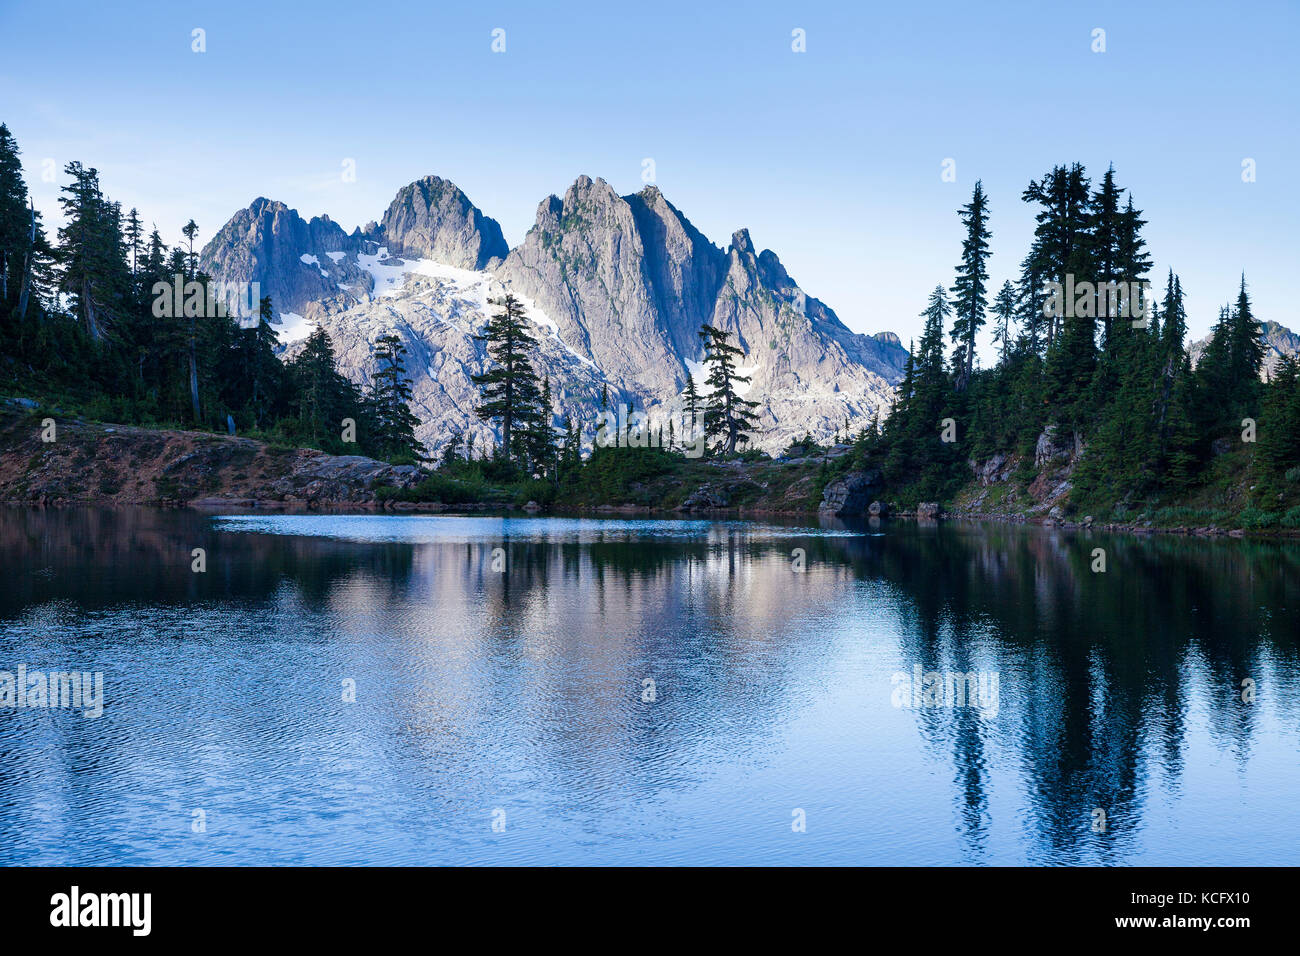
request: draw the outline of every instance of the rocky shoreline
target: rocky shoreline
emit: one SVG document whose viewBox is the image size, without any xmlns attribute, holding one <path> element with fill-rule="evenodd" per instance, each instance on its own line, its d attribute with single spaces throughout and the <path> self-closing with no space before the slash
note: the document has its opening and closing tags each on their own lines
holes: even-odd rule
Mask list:
<svg viewBox="0 0 1300 956">
<path fill-rule="evenodd" d="M 279 511 L 366 511 L 380 513 L 535 513 L 545 510 L 533 502 L 490 501 L 449 504 L 433 501 L 405 501 L 381 493 L 381 489 L 407 490 L 416 487 L 427 473 L 415 466 L 390 464 L 361 456 L 330 455 L 316 450 L 275 446 L 246 438 L 176 430 L 158 430 L 98 423 L 36 410 L 33 403 L 10 398 L 0 408 L 0 503 L 31 506 L 128 505 Z M 951 508 L 924 501 L 911 510 L 889 502 L 880 470 L 868 467 L 842 474 L 826 484 L 819 503 L 800 492 L 809 478 L 797 478 L 785 491 L 743 505 L 733 502 L 729 484 L 755 482 L 754 470 L 730 462 L 690 491 L 677 507 L 610 502 L 581 507 L 559 506 L 546 510 L 568 514 L 639 515 L 714 515 L 722 517 L 812 516 L 837 519 L 949 520 L 1033 525 L 1049 528 L 1144 535 L 1168 534 L 1198 537 L 1298 537 L 1300 529 L 1257 530 L 1215 525 L 1160 526 L 1149 520 L 1103 522 L 1087 516 L 1075 521 L 1063 515 L 1061 485 L 1068 487 L 1068 474 L 1042 472 L 1023 502 L 1017 494 L 990 495 L 999 484 L 1008 489 L 1013 461 L 996 460 L 982 468 L 973 468 L 974 481 Z M 1048 451 L 1037 464 L 1048 466 L 1063 457 Z M 1038 484 L 1047 492 L 1040 498 L 1033 493 Z"/>
</svg>

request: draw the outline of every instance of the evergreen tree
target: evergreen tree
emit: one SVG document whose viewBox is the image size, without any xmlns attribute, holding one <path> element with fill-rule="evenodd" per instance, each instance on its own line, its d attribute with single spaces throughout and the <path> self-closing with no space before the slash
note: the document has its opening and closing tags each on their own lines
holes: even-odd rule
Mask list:
<svg viewBox="0 0 1300 956">
<path fill-rule="evenodd" d="M 945 326 L 952 313 L 943 285 L 938 285 L 932 292 L 922 316 L 925 320 L 922 337 L 914 355 L 910 354 L 906 362 L 903 382 L 892 415 L 885 421 L 884 440 L 888 447 L 885 462 L 886 477 L 895 485 L 908 488 L 920 499 L 941 496 L 960 480 L 961 457 L 957 443 L 943 441 L 943 419 L 950 417 L 951 382 L 946 370 L 944 352 Z"/>
<path fill-rule="evenodd" d="M 366 424 L 359 389 L 337 371 L 334 351 L 328 332 L 318 327 L 306 340 L 302 349 L 288 366 L 288 373 L 294 387 L 290 408 L 298 423 L 298 434 L 313 445 L 328 450 L 342 450 L 341 434 L 344 419 L 350 418 L 360 426 Z M 369 428 L 357 437 L 368 443 Z"/>
<path fill-rule="evenodd" d="M 461 460 L 462 449 L 464 448 L 464 436 L 460 428 L 453 426 L 449 438 L 442 448 L 439 465 L 441 469 L 454 465 Z"/>
<path fill-rule="evenodd" d="M 408 462 L 419 462 L 427 459 L 426 451 L 413 432 L 420 421 L 410 410 L 412 391 L 404 369 L 405 346 L 397 334 L 387 333 L 377 338 L 374 355 L 375 366 L 366 400 L 374 430 L 373 445 L 383 457 L 389 460 Z"/>
<path fill-rule="evenodd" d="M 162 243 L 160 235 L 155 225 L 149 236 L 145 252 L 145 262 L 143 273 L 140 277 L 142 285 L 147 288 L 152 286 L 154 282 L 164 280 L 167 269 L 167 246 Z"/>
<path fill-rule="evenodd" d="M 138 274 L 138 260 L 143 248 L 143 224 L 140 219 L 137 210 L 133 207 L 129 212 L 126 218 L 124 238 L 131 261 L 131 274 L 133 278 Z"/>
<path fill-rule="evenodd" d="M 1049 348 L 1044 368 L 1044 381 L 1051 417 L 1061 426 L 1081 432 L 1086 429 L 1090 409 L 1084 400 L 1089 390 L 1096 365 L 1096 348 L 1093 329 L 1093 316 L 1089 314 L 1068 316 L 1063 319 L 1061 330 Z"/>
<path fill-rule="evenodd" d="M 1121 214 L 1117 250 L 1117 275 L 1121 281 L 1126 281 L 1131 284 L 1144 281 L 1152 265 L 1152 260 L 1146 249 L 1146 244 L 1141 235 L 1141 229 L 1147 222 L 1141 218 L 1141 211 L 1134 208 L 1133 197 L 1129 194 L 1125 211 Z M 1137 319 L 1136 303 L 1128 302 L 1128 312 L 1130 320 Z"/>
<path fill-rule="evenodd" d="M 955 317 L 951 332 L 952 341 L 958 344 L 953 356 L 956 392 L 966 391 L 973 371 L 976 334 L 984 324 L 987 305 L 987 264 L 990 233 L 986 226 L 989 216 L 986 196 L 983 191 L 982 182 L 976 181 L 971 202 L 960 210 L 959 216 L 967 231 L 962 246 L 962 256 L 952 290 L 953 298 L 952 307 Z"/>
<path fill-rule="evenodd" d="M 1046 282 L 1056 282 L 1065 285 L 1067 275 L 1073 275 L 1078 279 L 1086 279 L 1092 272 L 1089 255 L 1090 235 L 1090 205 L 1089 182 L 1081 165 L 1056 166 L 1039 181 L 1031 181 L 1022 195 L 1022 200 L 1039 206 L 1031 249 L 1022 265 L 1021 291 L 1025 294 L 1026 318 L 1043 314 L 1043 306 L 1047 297 Z M 1036 348 L 1051 345 L 1063 325 L 1063 315 L 1047 316 L 1045 334 L 1039 342 L 1037 319 L 1027 329 L 1035 339 L 1031 344 Z"/>
<path fill-rule="evenodd" d="M 688 368 L 686 385 L 684 391 L 683 406 L 693 427 L 698 418 L 699 408 L 699 397 L 694 378 Z"/>
<path fill-rule="evenodd" d="M 566 479 L 577 474 L 581 466 L 581 434 L 575 418 L 570 412 L 566 411 L 561 422 L 561 427 L 564 435 L 560 451 L 559 474 L 560 479 Z"/>
<path fill-rule="evenodd" d="M 748 441 L 750 432 L 756 425 L 758 416 L 753 410 L 759 403 L 741 398 L 735 386 L 750 383 L 751 377 L 737 373 L 737 362 L 745 355 L 742 349 L 729 343 L 729 333 L 706 324 L 701 326 L 699 333 L 705 349 L 704 361 L 708 371 L 706 382 L 711 389 L 705 398 L 704 422 L 706 439 L 717 439 L 720 452 L 726 456 L 734 455 L 738 443 Z"/>
<path fill-rule="evenodd" d="M 555 477 L 559 456 L 554 428 L 554 408 L 549 376 L 545 376 L 539 393 L 537 407 L 528 414 L 527 429 L 524 434 L 524 455 L 529 473 L 539 477 Z"/>
<path fill-rule="evenodd" d="M 0 355 L 10 356 L 28 368 L 44 368 L 63 361 L 66 352 L 50 341 L 50 330 L 42 320 L 41 302 L 48 298 L 55 282 L 52 253 L 41 226 L 41 218 L 24 183 L 18 145 L 4 124 L 0 124 L 0 343 L 4 343 Z"/>
<path fill-rule="evenodd" d="M 1018 310 L 1017 294 L 1010 280 L 1004 282 L 995 299 L 992 308 L 995 319 L 993 330 L 993 341 L 999 348 L 999 362 L 1006 366 L 1013 343 L 1011 331 L 1013 322 Z"/>
<path fill-rule="evenodd" d="M 1089 278 L 1098 286 L 1128 280 L 1121 270 L 1121 240 L 1125 227 L 1119 204 L 1123 189 L 1116 186 L 1113 163 L 1105 173 L 1100 187 L 1093 195 L 1090 214 L 1090 228 L 1092 272 Z M 1100 325 L 1100 337 L 1103 351 L 1110 347 L 1112 322 L 1118 318 L 1120 302 L 1110 299 L 1102 300 L 1099 295 L 1097 315 Z"/>
<path fill-rule="evenodd" d="M 194 251 L 194 240 L 200 230 L 194 219 L 190 219 L 182 229 L 182 233 L 188 243 L 187 267 L 186 272 L 187 276 L 192 276 L 196 274 L 197 270 L 197 257 Z"/>
<path fill-rule="evenodd" d="M 130 284 L 123 253 L 123 243 L 114 207 L 105 200 L 100 189 L 97 170 L 85 168 L 74 160 L 65 167 L 65 172 L 72 177 L 72 183 L 62 188 L 65 195 L 59 199 L 66 222 L 59 232 L 59 260 L 62 267 L 60 289 L 69 295 L 86 333 L 95 344 L 102 342 L 114 317 L 120 315 L 125 305 Z"/>
<path fill-rule="evenodd" d="M 1266 348 L 1263 337 L 1263 326 L 1255 319 L 1247 290 L 1245 276 L 1243 272 L 1238 297 L 1231 313 L 1228 334 L 1228 382 L 1232 402 L 1238 410 L 1246 412 L 1255 407 L 1260 391 L 1260 378 Z"/>
<path fill-rule="evenodd" d="M 921 314 L 925 319 L 919 350 L 918 363 L 914 370 L 914 404 L 924 415 L 928 414 L 934 420 L 923 427 L 937 426 L 940 411 L 945 407 L 949 382 L 944 367 L 943 342 L 945 324 L 952 315 L 952 311 L 942 286 L 937 286 L 932 292 L 926 308 Z"/>
<path fill-rule="evenodd" d="M 7 314 L 10 308 L 16 305 L 22 282 L 24 267 L 29 255 L 32 217 L 29 208 L 29 196 L 22 174 L 20 151 L 7 126 L 0 124 L 0 313 Z"/>
<path fill-rule="evenodd" d="M 1163 325 L 1156 330 L 1160 343 L 1159 351 L 1162 359 L 1167 366 L 1178 366 L 1187 355 L 1184 342 L 1187 331 L 1186 315 L 1180 278 L 1174 275 L 1170 268 L 1167 280 L 1166 295 L 1163 306 L 1160 312 Z"/>
<path fill-rule="evenodd" d="M 1300 468 L 1300 362 L 1293 356 L 1285 356 L 1278 364 L 1272 379 L 1265 388 L 1259 425 L 1259 458 L 1273 485 L 1279 484 L 1289 471 Z"/>
<path fill-rule="evenodd" d="M 234 340 L 228 351 L 231 366 L 225 376 L 230 388 L 221 395 L 224 405 L 245 415 L 253 427 L 264 430 L 280 412 L 286 372 L 276 355 L 278 335 L 272 324 L 273 309 L 270 297 L 263 297 L 260 302 L 258 322 L 254 327 L 232 329 Z"/>
<path fill-rule="evenodd" d="M 509 461 L 515 453 L 514 434 L 518 426 L 526 430 L 534 415 L 540 395 L 536 375 L 529 359 L 534 342 L 529 332 L 522 304 L 509 293 L 504 299 L 491 303 L 501 310 L 489 318 L 484 334 L 474 336 L 477 340 L 485 342 L 494 366 L 483 374 L 471 376 L 472 381 L 481 387 L 483 401 L 475 412 L 480 419 L 497 423 L 501 431 L 500 456 Z M 602 390 L 602 409 L 607 397 Z"/>
<path fill-rule="evenodd" d="M 1201 435 L 1200 452 L 1203 459 L 1209 457 L 1209 448 L 1213 439 L 1237 428 L 1244 417 L 1258 417 L 1260 399 L 1263 387 L 1260 377 L 1265 350 L 1262 326 L 1255 319 L 1243 276 L 1235 305 L 1223 307 L 1196 368 L 1194 390 L 1195 418 Z"/>
</svg>

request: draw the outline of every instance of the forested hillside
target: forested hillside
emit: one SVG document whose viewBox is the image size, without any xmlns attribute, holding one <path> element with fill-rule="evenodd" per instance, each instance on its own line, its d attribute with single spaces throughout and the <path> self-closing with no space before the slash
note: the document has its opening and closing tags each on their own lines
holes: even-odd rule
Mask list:
<svg viewBox="0 0 1300 956">
<path fill-rule="evenodd" d="M 990 200 L 977 182 L 970 202 L 958 211 L 965 233 L 953 281 L 936 285 L 924 310 L 925 332 L 913 351 L 890 418 L 861 438 L 861 456 L 882 466 L 890 493 L 904 502 L 950 501 L 977 476 L 1024 489 L 1041 473 L 1046 459 L 1062 459 L 1063 511 L 1131 516 L 1192 501 L 1209 509 L 1252 510 L 1258 524 L 1279 523 L 1300 497 L 1300 372 L 1294 355 L 1282 359 L 1263 382 L 1264 329 L 1253 310 L 1246 275 L 1221 308 L 1210 339 L 1194 369 L 1188 355 L 1187 322 L 1181 279 L 1172 269 L 1163 279 L 1163 290 L 1142 294 L 1152 263 L 1142 232 L 1144 217 L 1109 168 L 1095 188 L 1080 164 L 1055 167 L 1018 197 L 1036 210 L 1035 238 L 1019 266 L 1019 281 L 989 288 Z M 989 322 L 999 352 L 989 368 L 976 368 L 972 361 L 976 333 Z M 1300 512 L 1290 510 L 1290 523 L 1300 525 Z"/>
<path fill-rule="evenodd" d="M 211 278 L 199 270 L 195 242 L 200 227 L 190 220 L 176 245 L 167 247 L 157 228 L 144 225 L 135 209 L 124 211 L 102 193 L 97 170 L 69 162 L 60 201 L 65 223 L 51 240 L 38 210 L 30 203 L 17 145 L 6 126 L 0 124 L 0 387 L 15 394 L 33 394 L 107 421 L 239 432 L 335 452 L 361 453 L 393 461 L 414 461 L 421 454 L 412 434 L 403 394 L 402 351 L 394 342 L 376 350 L 373 386 L 365 393 L 338 372 L 328 337 L 317 334 L 290 364 L 278 360 L 269 298 L 263 298 L 243 320 L 212 307 L 207 294 Z M 175 295 L 159 292 L 160 287 L 179 288 Z"/>
</svg>

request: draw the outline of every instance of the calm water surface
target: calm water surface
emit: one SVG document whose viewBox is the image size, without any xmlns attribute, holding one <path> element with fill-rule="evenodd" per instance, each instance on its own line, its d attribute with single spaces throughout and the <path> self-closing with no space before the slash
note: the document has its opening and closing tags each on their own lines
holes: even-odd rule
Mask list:
<svg viewBox="0 0 1300 956">
<path fill-rule="evenodd" d="M 958 525 L 803 526 L 744 522 L 356 516 L 205 516 L 188 511 L 0 510 L 0 670 L 103 672 L 104 714 L 0 705 L 0 864 L 440 863 L 1291 864 L 1300 863 L 1300 545 L 1243 541 L 1203 541 Z M 899 681 L 920 672 L 980 674 L 986 694 L 978 706 L 929 705 Z M 206 549 L 206 572 L 191 572 L 192 548 Z M 1106 549 L 1106 573 L 1089 570 L 1097 547 Z"/>
</svg>

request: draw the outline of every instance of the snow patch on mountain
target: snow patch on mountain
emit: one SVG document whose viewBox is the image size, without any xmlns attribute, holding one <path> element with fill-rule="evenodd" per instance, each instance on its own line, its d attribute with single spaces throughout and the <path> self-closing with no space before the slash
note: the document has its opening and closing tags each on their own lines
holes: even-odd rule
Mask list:
<svg viewBox="0 0 1300 956">
<path fill-rule="evenodd" d="M 330 278 L 329 274 L 321 265 L 317 256 L 310 254 L 302 254 L 298 259 L 305 265 L 314 265 L 317 269 L 322 277 L 326 278 Z"/>
<path fill-rule="evenodd" d="M 384 247 L 373 253 L 360 253 L 361 266 L 376 280 L 376 293 L 313 313 L 333 341 L 341 370 L 364 388 L 371 382 L 374 344 L 381 335 L 396 334 L 407 348 L 406 366 L 412 389 L 412 409 L 421 421 L 415 433 L 431 453 L 438 454 L 454 431 L 474 435 L 479 449 L 495 441 L 493 429 L 475 416 L 481 394 L 471 378 L 491 367 L 484 343 L 475 337 L 484 331 L 491 307 L 489 300 L 506 292 L 491 272 L 463 269 L 427 260 L 393 257 Z M 585 423 L 597 405 L 602 387 L 608 384 L 612 395 L 620 394 L 616 384 L 606 383 L 599 370 L 560 339 L 555 323 L 529 303 L 524 306 L 540 332 L 533 362 L 539 374 L 549 375 L 559 415 L 569 411 Z M 315 324 L 288 313 L 285 322 L 294 321 L 295 335 L 280 334 L 286 360 L 295 356 Z"/>
<path fill-rule="evenodd" d="M 280 344 L 285 345 L 306 340 L 315 330 L 315 324 L 297 313 L 287 312 L 280 314 L 280 323 L 271 325 L 278 334 Z"/>
</svg>

